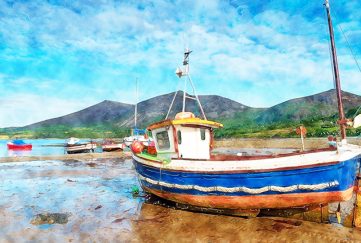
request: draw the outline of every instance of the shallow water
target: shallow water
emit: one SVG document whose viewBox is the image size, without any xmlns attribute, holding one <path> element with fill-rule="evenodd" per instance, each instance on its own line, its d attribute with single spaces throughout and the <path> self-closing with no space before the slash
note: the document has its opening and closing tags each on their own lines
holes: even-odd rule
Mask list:
<svg viewBox="0 0 361 243">
<path fill-rule="evenodd" d="M 132 198 L 131 188 L 138 184 L 131 166 L 131 161 L 111 160 L 103 161 L 99 160 L 81 161 L 70 160 L 72 161 L 43 161 L 12 163 L 5 163 L 0 165 L 0 176 L 1 180 L 0 189 L 2 193 L 0 199 L 1 217 L 6 219 L 0 226 L 2 233 L 8 240 L 17 239 L 24 230 L 37 231 L 45 230 L 61 238 L 69 232 L 85 232 L 89 233 L 97 229 L 100 225 L 104 226 L 121 217 L 125 212 L 131 214 L 135 213 L 142 198 Z M 69 222 L 65 225 L 47 225 L 35 226 L 30 224 L 31 219 L 36 215 L 42 213 L 70 213 Z M 123 224 L 115 224 L 115 228 Z"/>
<path fill-rule="evenodd" d="M 25 139 L 24 141 L 33 145 L 32 150 L 8 150 L 7 147 L 7 142 L 12 140 L 0 140 L 0 157 L 6 157 L 27 156 L 36 156 L 57 155 L 61 155 L 66 153 L 64 146 L 68 140 L 64 139 Z M 80 140 L 80 142 L 86 142 L 91 141 L 88 139 L 83 139 L 85 140 Z M 101 152 L 101 148 L 97 148 L 97 152 Z"/>
<path fill-rule="evenodd" d="M 361 231 L 353 229 L 280 218 L 260 218 L 246 219 L 238 217 L 208 214 L 178 210 L 165 204 L 157 205 L 145 203 L 145 197 L 133 197 L 132 191 L 139 186 L 130 160 L 110 159 L 98 159 L 81 161 L 74 160 L 62 161 L 45 161 L 6 163 L 0 164 L 0 242 L 26 242 L 30 241 L 43 242 L 79 242 L 88 241 L 105 242 L 109 241 L 126 242 L 233 242 L 241 241 L 272 242 L 294 241 L 307 242 L 340 241 L 361 240 Z M 70 215 L 66 224 L 49 224 L 35 225 L 31 223 L 36 215 L 46 213 L 62 213 Z"/>
</svg>

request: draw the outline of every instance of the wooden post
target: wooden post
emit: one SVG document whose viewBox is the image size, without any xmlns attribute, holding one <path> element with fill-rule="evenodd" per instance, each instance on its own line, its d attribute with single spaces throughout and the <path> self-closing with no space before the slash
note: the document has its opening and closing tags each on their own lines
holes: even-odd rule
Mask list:
<svg viewBox="0 0 361 243">
<path fill-rule="evenodd" d="M 296 132 L 299 136 L 300 134 L 302 145 L 302 151 L 306 150 L 305 149 L 304 142 L 304 138 L 307 132 L 307 129 L 303 126 L 302 125 L 296 129 Z"/>
<path fill-rule="evenodd" d="M 354 226 L 361 229 L 361 174 L 359 173 L 357 177 L 357 183 L 358 189 L 356 192 L 356 200 L 354 214 Z"/>
<path fill-rule="evenodd" d="M 303 152 L 305 150 L 304 143 L 303 133 L 301 133 L 302 149 Z"/>
</svg>

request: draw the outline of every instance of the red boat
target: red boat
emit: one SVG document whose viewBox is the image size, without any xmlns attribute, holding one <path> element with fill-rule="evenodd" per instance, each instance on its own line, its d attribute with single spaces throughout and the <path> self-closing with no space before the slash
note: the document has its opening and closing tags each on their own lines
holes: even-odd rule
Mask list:
<svg viewBox="0 0 361 243">
<path fill-rule="evenodd" d="M 13 140 L 12 142 L 8 142 L 7 145 L 8 149 L 11 150 L 31 150 L 32 148 L 32 144 L 28 144 L 26 143 L 22 140 Z"/>
</svg>

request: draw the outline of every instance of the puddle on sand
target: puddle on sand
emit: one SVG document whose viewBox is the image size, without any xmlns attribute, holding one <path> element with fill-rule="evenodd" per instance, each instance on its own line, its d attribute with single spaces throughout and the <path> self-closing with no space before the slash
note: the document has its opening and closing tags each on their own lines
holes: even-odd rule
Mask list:
<svg viewBox="0 0 361 243">
<path fill-rule="evenodd" d="M 22 163 L 0 164 L 0 190 L 1 194 L 0 203 L 0 242 L 48 241 L 61 242 L 103 241 L 142 242 L 164 242 L 197 241 L 201 242 L 240 241 L 247 241 L 251 240 L 268 242 L 277 241 L 332 241 L 339 240 L 344 241 L 361 239 L 361 232 L 356 230 L 288 219 L 274 218 L 255 218 L 251 219 L 178 210 L 172 205 L 146 199 L 141 189 L 138 196 L 133 196 L 134 188 L 139 186 L 130 160 L 97 160 L 84 161 L 41 161 Z M 70 216 L 66 219 L 60 217 L 62 224 L 53 224 L 52 218 L 44 218 L 45 224 L 34 225 L 30 222 L 41 213 L 53 217 L 55 213 L 65 213 Z M 87 163 L 94 163 L 96 166 L 88 166 Z M 144 203 L 145 200 L 152 203 Z"/>
<path fill-rule="evenodd" d="M 32 219 L 30 223 L 34 225 L 51 224 L 64 224 L 68 223 L 68 219 L 71 214 L 67 213 L 40 213 L 42 214 L 38 214 Z"/>
</svg>

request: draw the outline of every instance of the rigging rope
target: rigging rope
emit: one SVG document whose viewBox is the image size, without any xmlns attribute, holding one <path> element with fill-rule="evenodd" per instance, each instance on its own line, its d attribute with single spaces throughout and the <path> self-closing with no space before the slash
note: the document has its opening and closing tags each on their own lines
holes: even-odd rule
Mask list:
<svg viewBox="0 0 361 243">
<path fill-rule="evenodd" d="M 353 50 L 346 35 L 343 30 L 340 24 L 338 26 L 342 33 L 347 43 L 353 58 L 361 74 L 361 68 L 356 58 L 356 55 L 355 55 Z"/>
<path fill-rule="evenodd" d="M 361 107 L 360 105 L 359 107 L 356 111 L 353 116 L 354 119 L 359 111 L 360 111 Z"/>
<path fill-rule="evenodd" d="M 178 89 L 175 93 L 169 108 L 165 119 L 168 119 L 168 117 L 170 113 L 172 107 L 176 98 L 178 91 Z"/>
<path fill-rule="evenodd" d="M 179 78 L 176 88 L 177 86 L 176 91 L 173 97 L 172 101 L 170 105 L 166 116 L 165 119 L 168 119 L 169 114 L 170 116 L 171 109 L 172 109 L 177 95 L 179 90 L 182 88 L 180 88 L 181 84 L 181 81 L 180 83 L 181 78 L 180 80 Z"/>
<path fill-rule="evenodd" d="M 355 62 L 361 74 L 361 68 L 356 58 L 356 56 L 349 41 L 347 36 L 345 32 L 344 33 L 342 26 L 341 28 L 341 24 L 339 24 L 337 25 L 346 41 L 348 47 Z M 333 12 L 336 13 L 332 16 L 336 19 L 337 19 L 339 15 L 338 14 L 337 10 L 334 8 L 333 7 Z"/>
</svg>

